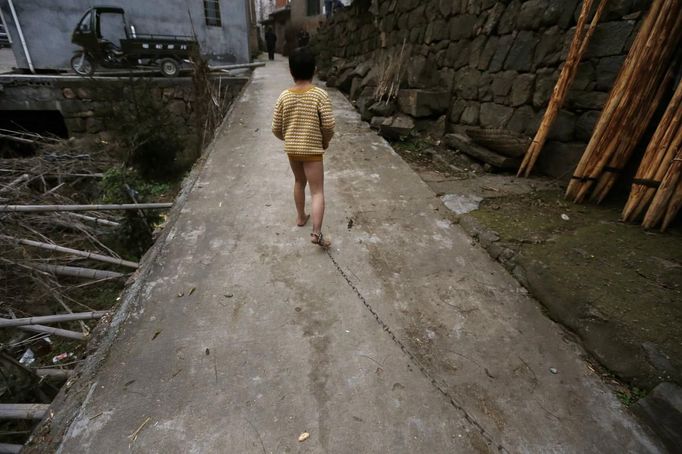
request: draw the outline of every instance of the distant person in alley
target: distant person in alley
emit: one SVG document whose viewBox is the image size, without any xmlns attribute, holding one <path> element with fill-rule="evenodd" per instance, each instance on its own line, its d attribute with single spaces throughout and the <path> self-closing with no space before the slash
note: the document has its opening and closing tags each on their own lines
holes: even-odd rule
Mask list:
<svg viewBox="0 0 682 454">
<path fill-rule="evenodd" d="M 265 34 L 265 38 L 266 44 L 269 60 L 274 60 L 275 48 L 277 39 L 276 35 L 273 30 L 272 27 L 268 27 L 268 28 Z"/>
<path fill-rule="evenodd" d="M 322 226 L 325 208 L 323 156 L 334 134 L 335 122 L 330 99 L 326 91 L 313 85 L 312 81 L 315 70 L 315 58 L 311 50 L 306 47 L 295 49 L 289 57 L 290 72 L 294 80 L 294 86 L 282 92 L 275 105 L 272 124 L 272 131 L 275 136 L 284 142 L 284 149 L 288 157 L 294 176 L 294 198 L 297 214 L 296 224 L 300 227 L 305 226 L 310 217 L 305 210 L 305 188 L 309 183 L 312 200 L 311 204 L 313 225 L 311 236 L 311 242 L 327 249 L 332 244 L 322 235 Z"/>
</svg>

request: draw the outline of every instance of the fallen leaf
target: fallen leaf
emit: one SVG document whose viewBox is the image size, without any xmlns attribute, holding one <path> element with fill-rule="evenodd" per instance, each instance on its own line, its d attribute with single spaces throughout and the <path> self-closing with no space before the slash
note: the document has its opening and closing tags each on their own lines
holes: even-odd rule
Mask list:
<svg viewBox="0 0 682 454">
<path fill-rule="evenodd" d="M 299 442 L 303 442 L 307 440 L 310 436 L 311 435 L 307 432 L 304 432 L 299 435 L 298 440 Z"/>
</svg>

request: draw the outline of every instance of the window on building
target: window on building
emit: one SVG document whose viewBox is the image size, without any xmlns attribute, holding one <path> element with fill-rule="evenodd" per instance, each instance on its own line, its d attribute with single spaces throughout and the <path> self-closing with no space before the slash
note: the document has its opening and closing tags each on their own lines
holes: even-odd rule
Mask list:
<svg viewBox="0 0 682 454">
<path fill-rule="evenodd" d="M 321 11 L 320 10 L 320 1 L 318 0 L 307 0 L 307 14 L 308 16 L 312 16 L 319 15 Z"/>
<path fill-rule="evenodd" d="M 219 0 L 203 0 L 205 17 L 206 23 L 209 26 L 214 26 L 221 27 L 220 1 Z"/>
</svg>

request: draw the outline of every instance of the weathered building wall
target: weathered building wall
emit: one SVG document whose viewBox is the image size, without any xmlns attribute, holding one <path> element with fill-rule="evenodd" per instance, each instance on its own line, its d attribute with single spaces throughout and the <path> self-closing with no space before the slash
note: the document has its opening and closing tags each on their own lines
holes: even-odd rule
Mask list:
<svg viewBox="0 0 682 454">
<path fill-rule="evenodd" d="M 103 5 L 121 7 L 125 9 L 129 23 L 135 26 L 137 33 L 150 34 L 192 35 L 194 27 L 203 53 L 213 59 L 228 62 L 250 62 L 247 0 L 220 0 L 221 26 L 206 26 L 203 2 L 178 0 L 118 0 L 100 3 Z M 23 32 L 34 67 L 41 69 L 70 69 L 70 59 L 78 47 L 71 43 L 71 34 L 86 10 L 93 6 L 92 0 L 14 0 L 13 4 Z M 7 22 L 13 41 L 12 47 L 16 57 L 18 67 L 28 69 L 28 65 L 7 0 L 0 0 L 0 7 Z M 190 23 L 188 8 L 192 18 Z"/>
<path fill-rule="evenodd" d="M 293 25 L 300 28 L 303 28 L 310 32 L 315 32 L 324 20 L 324 4 L 323 0 L 315 0 L 316 9 L 311 6 L 312 10 L 309 10 L 309 0 L 292 0 L 290 4 L 291 12 L 291 20 Z M 317 11 L 317 14 L 309 14 L 310 12 L 314 12 Z"/>
<path fill-rule="evenodd" d="M 508 1 L 468 0 L 367 0 L 337 15 L 318 32 L 314 44 L 319 54 L 322 76 L 343 89 L 352 89 L 360 109 L 367 109 L 369 103 L 364 98 L 371 96 L 371 87 L 377 83 L 377 75 L 362 69 L 361 62 L 378 62 L 385 53 L 397 55 L 404 41 L 408 53 L 402 87 L 433 89 L 449 99 L 447 110 L 447 129 L 457 131 L 469 127 L 502 128 L 532 136 L 536 132 L 570 44 L 581 3 L 576 0 L 514 0 Z M 601 20 L 570 91 L 568 99 L 555 124 L 539 165 L 540 169 L 554 176 L 569 176 L 582 151 L 625 56 L 642 12 L 648 2 L 636 0 L 612 0 Z"/>
</svg>

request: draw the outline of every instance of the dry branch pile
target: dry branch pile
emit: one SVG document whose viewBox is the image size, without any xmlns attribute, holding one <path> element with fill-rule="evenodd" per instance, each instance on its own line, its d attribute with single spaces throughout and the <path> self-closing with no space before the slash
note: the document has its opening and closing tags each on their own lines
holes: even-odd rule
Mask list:
<svg viewBox="0 0 682 454">
<path fill-rule="evenodd" d="M 395 48 L 383 54 L 378 63 L 378 83 L 374 93 L 374 98 L 378 101 L 383 101 L 388 102 L 396 98 L 404 76 L 406 61 L 409 53 L 406 47 L 406 40 L 404 40 L 399 51 Z"/>
<path fill-rule="evenodd" d="M 31 415 L 20 412 L 13 417 L 13 405 L 35 405 L 46 407 L 57 392 L 59 384 L 67 379 L 73 365 L 81 360 L 93 322 L 85 323 L 104 314 L 92 310 L 111 307 L 114 298 L 98 301 L 93 299 L 104 287 L 119 290 L 123 283 L 122 278 L 131 272 L 137 264 L 121 258 L 106 244 L 115 230 L 121 228 L 120 220 L 107 211 L 56 212 L 44 211 L 24 212 L 2 211 L 7 205 L 39 205 L 60 206 L 88 203 L 100 197 L 100 182 L 105 171 L 116 164 L 110 144 L 83 140 L 55 140 L 24 132 L 15 134 L 5 130 L 4 135 L 22 140 L 5 139 L 0 156 L 0 329 L 0 425 L 14 435 L 2 436 L 2 442 L 23 443 L 33 423 L 29 421 L 7 421 L 14 418 L 25 419 Z"/>
<path fill-rule="evenodd" d="M 191 58 L 194 69 L 192 75 L 195 98 L 194 108 L 196 127 L 199 137 L 200 150 L 211 141 L 215 132 L 225 116 L 231 103 L 229 95 L 228 87 L 223 85 L 221 77 L 218 77 L 217 83 L 211 75 L 211 70 L 206 59 L 204 59 L 201 55 L 195 54 Z"/>
<path fill-rule="evenodd" d="M 79 277 L 91 279 L 117 279 L 129 272 L 131 262 L 122 260 L 116 253 L 105 245 L 102 237 L 118 226 L 117 219 L 109 214 L 94 211 L 77 213 L 63 212 L 0 213 L 0 317 L 7 318 L 68 312 L 74 310 L 91 310 L 88 306 L 72 297 L 72 290 L 85 284 Z M 31 157 L 14 156 L 0 160 L 0 206 L 33 204 L 54 205 L 86 203 L 96 196 L 96 184 L 105 170 L 114 164 L 105 144 L 90 144 L 86 146 L 76 141 L 48 141 L 39 145 Z M 31 330 L 56 335 L 64 334 L 57 328 L 48 331 L 37 327 Z M 87 325 L 81 324 L 82 335 L 87 335 Z"/>
</svg>

